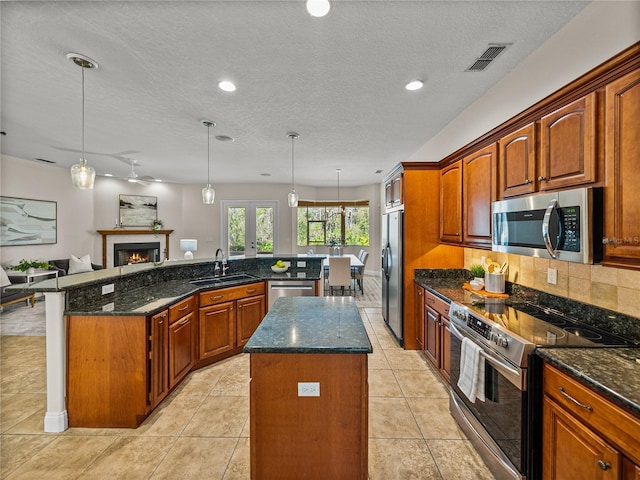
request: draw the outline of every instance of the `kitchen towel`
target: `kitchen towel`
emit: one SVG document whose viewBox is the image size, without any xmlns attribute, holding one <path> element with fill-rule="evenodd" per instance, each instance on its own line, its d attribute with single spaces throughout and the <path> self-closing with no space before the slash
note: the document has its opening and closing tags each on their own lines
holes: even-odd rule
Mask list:
<svg viewBox="0 0 640 480">
<path fill-rule="evenodd" d="M 482 350 L 481 347 L 468 338 L 463 338 L 461 348 L 460 371 L 459 379 L 457 385 L 460 389 L 468 398 L 471 402 L 475 403 L 476 399 L 483 401 L 485 400 L 484 384 L 484 361 L 481 354 Z"/>
</svg>

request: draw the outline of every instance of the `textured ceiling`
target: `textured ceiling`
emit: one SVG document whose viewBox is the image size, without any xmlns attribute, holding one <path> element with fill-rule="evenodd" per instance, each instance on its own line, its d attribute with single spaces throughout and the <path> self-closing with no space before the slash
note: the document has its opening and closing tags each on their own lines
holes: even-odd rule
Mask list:
<svg viewBox="0 0 640 480">
<path fill-rule="evenodd" d="M 0 2 L 2 53 L 1 67 L 2 153 L 25 159 L 44 158 L 66 168 L 77 162 L 81 145 L 81 69 L 65 58 L 67 52 L 78 52 L 98 61 L 100 69 L 85 71 L 86 115 L 85 145 L 87 161 L 99 172 L 127 176 L 127 158 L 139 162 L 136 173 L 178 183 L 205 184 L 207 174 L 207 130 L 199 121 L 207 118 L 218 123 L 211 131 L 211 183 L 290 183 L 291 143 L 286 133 L 293 130 L 301 134 L 295 145 L 296 183 L 313 186 L 334 186 L 336 168 L 342 168 L 341 181 L 344 186 L 377 183 L 397 162 L 404 161 L 580 11 L 588 2 L 554 1 L 333 1 L 329 16 L 313 19 L 305 10 L 304 1 L 111 2 L 93 1 L 79 2 Z M 485 72 L 464 72 L 491 42 L 513 44 Z M 239 87 L 233 94 L 220 91 L 216 85 L 222 79 L 231 79 Z M 405 91 L 404 85 L 416 77 L 425 80 L 425 88 L 416 92 Z M 224 143 L 212 139 L 216 135 L 230 135 L 236 142 Z"/>
</svg>

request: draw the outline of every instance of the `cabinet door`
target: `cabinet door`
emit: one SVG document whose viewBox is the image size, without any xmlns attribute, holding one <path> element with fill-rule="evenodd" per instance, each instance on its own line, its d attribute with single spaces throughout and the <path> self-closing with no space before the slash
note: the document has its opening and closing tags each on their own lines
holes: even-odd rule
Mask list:
<svg viewBox="0 0 640 480">
<path fill-rule="evenodd" d="M 440 338 L 440 371 L 447 382 L 450 380 L 450 354 L 451 352 L 450 341 L 449 318 L 441 315 Z"/>
<path fill-rule="evenodd" d="M 596 180 L 596 163 L 597 159 L 596 144 L 596 93 L 594 92 L 542 118 L 540 123 L 541 127 L 539 170 L 539 190 L 546 190 L 591 183 Z"/>
<path fill-rule="evenodd" d="M 543 407 L 543 480 L 589 480 L 620 479 L 622 456 L 599 436 L 580 422 L 545 395 Z"/>
<path fill-rule="evenodd" d="M 403 202 L 403 191 L 402 174 L 400 174 L 392 180 L 392 201 L 393 205 L 401 205 Z"/>
<path fill-rule="evenodd" d="M 623 462 L 623 471 L 622 480 L 640 480 L 640 467 L 628 459 L 626 457 Z"/>
<path fill-rule="evenodd" d="M 418 284 L 414 284 L 414 297 L 415 305 L 414 309 L 416 317 L 415 322 L 415 336 L 419 351 L 420 350 L 424 350 L 425 332 L 425 313 L 424 292 L 424 288 Z"/>
<path fill-rule="evenodd" d="M 177 384 L 192 368 L 195 360 L 195 321 L 193 312 L 186 315 L 169 326 L 169 384 L 171 388 Z"/>
<path fill-rule="evenodd" d="M 458 243 L 462 241 L 462 165 L 460 160 L 446 167 L 441 171 L 440 192 L 440 239 L 444 242 L 454 242 Z"/>
<path fill-rule="evenodd" d="M 241 346 L 245 345 L 260 323 L 265 315 L 266 304 L 264 295 L 257 296 L 241 299 L 237 301 L 237 319 L 236 323 L 237 339 L 237 346 Z"/>
<path fill-rule="evenodd" d="M 606 174 L 605 199 L 605 235 L 607 239 L 604 249 L 605 260 L 610 263 L 615 263 L 640 265 L 640 180 L 640 170 L 638 161 L 640 155 L 640 72 L 637 70 L 607 85 L 605 92 L 605 121 L 606 127 L 605 150 Z"/>
<path fill-rule="evenodd" d="M 168 334 L 169 322 L 167 310 L 152 317 L 150 321 L 150 390 L 149 400 L 152 409 L 156 406 L 165 398 L 169 390 L 169 375 L 168 371 L 169 361 L 168 354 L 169 343 Z"/>
<path fill-rule="evenodd" d="M 493 144 L 463 159 L 463 185 L 462 189 L 463 195 L 464 243 L 474 245 L 491 245 L 491 202 L 496 201 L 497 163 L 497 144 Z"/>
<path fill-rule="evenodd" d="M 434 364 L 438 369 L 440 366 L 440 355 L 439 351 L 440 337 L 440 317 L 438 313 L 425 305 L 425 347 L 424 351 L 426 355 Z"/>
<path fill-rule="evenodd" d="M 385 182 L 385 205 L 390 208 L 393 204 L 393 187 L 391 179 L 390 181 Z"/>
<path fill-rule="evenodd" d="M 226 302 L 199 309 L 199 358 L 204 359 L 209 358 L 228 351 L 234 349 L 235 333 L 235 302 Z"/>
<path fill-rule="evenodd" d="M 499 163 L 498 176 L 499 190 L 501 198 L 535 192 L 536 156 L 535 133 L 535 125 L 531 123 L 517 131 L 500 139 L 499 144 Z"/>
</svg>

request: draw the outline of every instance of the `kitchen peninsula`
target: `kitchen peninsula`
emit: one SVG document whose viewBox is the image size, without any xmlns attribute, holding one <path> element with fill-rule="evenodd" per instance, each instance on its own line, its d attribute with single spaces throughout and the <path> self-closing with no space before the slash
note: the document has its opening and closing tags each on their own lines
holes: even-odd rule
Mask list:
<svg viewBox="0 0 640 480">
<path fill-rule="evenodd" d="M 349 297 L 296 297 L 279 299 L 243 349 L 251 355 L 250 423 L 251 479 L 316 479 L 337 478 L 366 479 L 368 475 L 368 399 L 367 354 L 372 352 L 372 347 L 354 300 Z"/>
<path fill-rule="evenodd" d="M 44 292 L 46 301 L 47 407 L 44 423 L 44 432 L 61 432 L 72 426 L 136 427 L 189 372 L 240 352 L 266 312 L 266 281 L 294 281 L 302 278 L 315 282 L 317 296 L 322 294 L 322 258 L 297 259 L 278 256 L 292 264 L 286 273 L 274 273 L 271 268 L 274 258 L 230 259 L 226 275 L 215 276 L 215 263 L 211 260 L 171 261 L 160 265 L 136 264 L 52 279 L 30 286 L 29 291 Z"/>
</svg>

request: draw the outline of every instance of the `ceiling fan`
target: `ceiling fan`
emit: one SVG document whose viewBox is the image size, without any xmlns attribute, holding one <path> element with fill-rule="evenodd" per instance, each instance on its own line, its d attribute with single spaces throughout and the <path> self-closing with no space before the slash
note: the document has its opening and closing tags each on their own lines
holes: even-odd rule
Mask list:
<svg viewBox="0 0 640 480">
<path fill-rule="evenodd" d="M 154 182 L 157 180 L 151 176 L 141 176 L 136 173 L 135 168 L 136 165 L 140 165 L 136 159 L 129 159 L 123 158 L 119 160 L 130 162 L 131 170 L 126 177 L 113 177 L 118 179 L 126 180 L 131 183 L 137 183 L 143 185 L 150 185 L 150 182 Z"/>
</svg>

